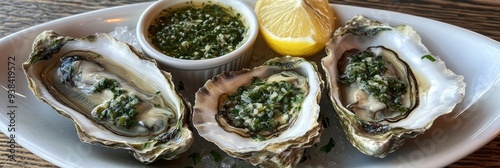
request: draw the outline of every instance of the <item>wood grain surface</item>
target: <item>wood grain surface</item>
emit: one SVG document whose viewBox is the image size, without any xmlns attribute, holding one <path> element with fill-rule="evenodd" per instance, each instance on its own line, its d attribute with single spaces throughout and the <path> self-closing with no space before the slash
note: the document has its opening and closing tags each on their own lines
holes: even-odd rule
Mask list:
<svg viewBox="0 0 500 168">
<path fill-rule="evenodd" d="M 329 0 L 333 3 L 388 10 L 420 16 L 440 21 L 468 29 L 491 38 L 500 42 L 500 1 L 496 0 L 457 1 L 441 0 L 423 0 L 417 1 L 395 0 Z M 0 38 L 24 29 L 43 23 L 60 18 L 94 10 L 116 6 L 135 3 L 144 2 L 143 0 L 2 0 L 0 3 Z M 55 167 L 54 165 L 42 159 L 15 143 L 16 157 L 15 163 L 8 158 L 9 138 L 0 133 L 0 167 Z M 494 140 L 470 155 L 448 166 L 449 167 L 500 167 L 500 137 L 496 137 Z"/>
</svg>

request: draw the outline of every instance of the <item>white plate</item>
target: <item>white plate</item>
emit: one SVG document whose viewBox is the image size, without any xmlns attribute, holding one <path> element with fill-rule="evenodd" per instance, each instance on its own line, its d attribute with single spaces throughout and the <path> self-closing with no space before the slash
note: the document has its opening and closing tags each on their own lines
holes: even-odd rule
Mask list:
<svg viewBox="0 0 500 168">
<path fill-rule="evenodd" d="M 317 148 L 311 149 L 306 154 L 311 156 L 301 167 L 307 164 L 316 165 L 346 167 L 442 167 L 460 159 L 484 145 L 500 133 L 500 103 L 498 103 L 500 92 L 498 82 L 500 74 L 500 43 L 467 30 L 432 20 L 404 14 L 386 11 L 339 5 L 331 5 L 336 12 L 339 25 L 357 14 L 363 14 L 371 18 L 394 24 L 410 24 L 421 36 L 423 41 L 433 53 L 440 56 L 455 73 L 463 75 L 468 85 L 464 102 L 457 107 L 455 114 L 472 105 L 455 119 L 450 115 L 439 118 L 430 130 L 414 139 L 409 139 L 400 149 L 383 159 L 369 157 L 360 153 L 347 142 L 343 132 L 338 129 L 338 123 L 334 117 L 332 107 L 324 97 L 321 103 L 322 110 L 333 125 L 326 129 Z M 108 149 L 100 146 L 81 143 L 77 137 L 73 123 L 69 120 L 57 114 L 47 105 L 37 100 L 29 90 L 21 65 L 26 60 L 31 50 L 31 45 L 35 37 L 44 30 L 54 30 L 62 35 L 82 36 L 99 32 L 109 32 L 119 25 L 134 28 L 140 14 L 151 3 L 141 3 L 95 11 L 61 19 L 33 27 L 11 35 L 0 40 L 1 62 L 0 84 L 3 88 L 0 92 L 0 130 L 8 136 L 15 135 L 15 141 L 35 154 L 56 165 L 64 167 L 136 167 L 143 166 L 125 151 Z M 179 168 L 192 165 L 193 161 L 188 156 L 194 151 L 189 151 L 176 161 L 161 161 L 149 166 L 174 165 Z M 9 80 L 8 70 L 9 62 L 14 63 L 15 97 L 14 104 L 10 104 L 8 96 Z M 337 144 L 329 154 L 318 154 L 315 150 L 328 142 L 331 136 Z M 11 110 L 15 110 L 14 123 L 15 132 L 9 131 L 11 116 L 7 114 Z M 197 138 L 193 150 L 198 149 L 206 143 L 203 139 Z M 207 143 L 211 148 L 198 152 L 204 155 L 214 146 Z M 247 4 L 254 5 L 254 1 L 246 0 Z M 15 61 L 8 59 L 15 56 Z"/>
</svg>

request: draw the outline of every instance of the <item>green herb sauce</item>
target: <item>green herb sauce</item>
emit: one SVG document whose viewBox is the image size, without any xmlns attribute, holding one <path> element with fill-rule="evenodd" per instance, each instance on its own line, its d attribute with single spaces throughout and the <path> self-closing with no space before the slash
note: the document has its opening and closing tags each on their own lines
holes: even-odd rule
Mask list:
<svg viewBox="0 0 500 168">
<path fill-rule="evenodd" d="M 220 112 L 227 117 L 230 125 L 240 128 L 246 128 L 253 134 L 252 137 L 261 140 L 265 139 L 259 132 L 269 132 L 273 133 L 279 131 L 278 128 L 281 126 L 289 123 L 296 112 L 300 111 L 301 105 L 305 97 L 305 92 L 291 83 L 283 81 L 266 82 L 254 76 L 250 85 L 240 87 L 236 93 L 228 96 L 228 98 L 221 107 Z"/>
<path fill-rule="evenodd" d="M 100 120 L 111 121 L 115 125 L 121 127 L 129 128 L 136 123 L 136 116 L 138 115 L 138 111 L 136 107 L 141 101 L 136 95 L 132 94 L 126 94 L 127 91 L 120 88 L 120 84 L 115 80 L 111 79 L 101 79 L 98 83 L 94 85 L 93 93 L 101 93 L 105 90 L 110 90 L 114 95 L 113 99 L 107 102 L 102 106 L 97 107 L 96 110 L 92 111 L 92 116 Z"/>
<path fill-rule="evenodd" d="M 205 4 L 201 7 L 195 7 L 193 6 L 181 8 L 174 10 L 165 10 L 163 14 L 155 20 L 155 23 L 148 28 L 149 37 L 156 48 L 161 52 L 169 56 L 182 59 L 196 60 L 213 58 L 227 54 L 235 50 L 243 39 L 246 31 L 246 27 L 241 20 L 241 14 L 233 14 L 232 9 L 213 4 Z"/>
<path fill-rule="evenodd" d="M 386 63 L 380 55 L 376 55 L 369 51 L 364 51 L 355 54 L 348 58 L 346 67 L 339 79 L 341 83 L 345 84 L 358 83 L 359 87 L 370 95 L 379 100 L 386 105 L 393 111 L 403 113 L 409 109 L 400 103 L 402 95 L 407 92 L 407 84 L 393 77 L 385 77 L 384 74 L 387 69 Z"/>
</svg>

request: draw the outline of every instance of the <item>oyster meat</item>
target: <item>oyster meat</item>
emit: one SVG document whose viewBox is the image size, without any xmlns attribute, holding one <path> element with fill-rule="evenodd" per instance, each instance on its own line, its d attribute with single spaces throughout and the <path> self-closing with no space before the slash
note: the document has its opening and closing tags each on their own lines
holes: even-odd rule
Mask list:
<svg viewBox="0 0 500 168">
<path fill-rule="evenodd" d="M 323 84 L 315 63 L 309 62 L 302 58 L 292 57 L 278 57 L 267 61 L 264 65 L 251 69 L 221 73 L 210 80 L 196 93 L 195 104 L 193 108 L 193 123 L 198 132 L 202 137 L 216 145 L 231 156 L 245 160 L 254 165 L 258 165 L 262 167 L 292 167 L 298 163 L 302 157 L 304 149 L 313 145 L 319 140 L 322 129 L 319 102 Z"/>
<path fill-rule="evenodd" d="M 321 63 L 326 75 L 326 79 L 330 90 L 329 96 L 338 115 L 341 125 L 349 140 L 356 148 L 364 154 L 383 158 L 401 146 L 406 138 L 412 138 L 422 133 L 429 128 L 437 117 L 451 112 L 464 96 L 466 85 L 463 81 L 463 76 L 454 74 L 451 70 L 447 69 L 444 63 L 438 56 L 432 55 L 422 43 L 418 34 L 408 25 L 391 26 L 387 24 L 368 19 L 361 15 L 357 15 L 343 27 L 336 30 L 332 39 L 326 44 L 327 56 L 322 59 Z"/>
<path fill-rule="evenodd" d="M 175 90 L 170 74 L 158 69 L 155 61 L 147 58 L 126 43 L 119 42 L 107 34 L 99 33 L 81 38 L 76 38 L 59 35 L 52 31 L 45 31 L 38 36 L 33 45 L 33 50 L 29 58 L 23 65 L 24 71 L 27 76 L 30 88 L 37 98 L 48 104 L 60 114 L 71 119 L 74 123 L 80 140 L 87 143 L 98 144 L 107 147 L 125 149 L 130 151 L 136 159 L 144 163 L 150 163 L 159 158 L 168 159 L 173 159 L 189 148 L 192 142 L 192 132 L 188 129 L 186 116 L 190 111 L 190 104 L 183 99 Z"/>
</svg>

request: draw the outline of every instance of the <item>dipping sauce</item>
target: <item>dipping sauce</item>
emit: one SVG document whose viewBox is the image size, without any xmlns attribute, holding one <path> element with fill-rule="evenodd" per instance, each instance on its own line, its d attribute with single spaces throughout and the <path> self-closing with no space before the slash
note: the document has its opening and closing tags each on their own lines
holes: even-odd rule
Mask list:
<svg viewBox="0 0 500 168">
<path fill-rule="evenodd" d="M 169 8 L 162 11 L 148 30 L 148 36 L 154 46 L 161 52 L 169 56 L 182 59 L 195 60 L 214 58 L 234 51 L 243 40 L 247 30 L 247 28 L 241 20 L 241 14 L 234 12 L 232 8 L 228 8 L 215 4 L 203 4 L 200 6 L 194 6 L 191 2 L 190 6 L 177 8 Z"/>
</svg>

